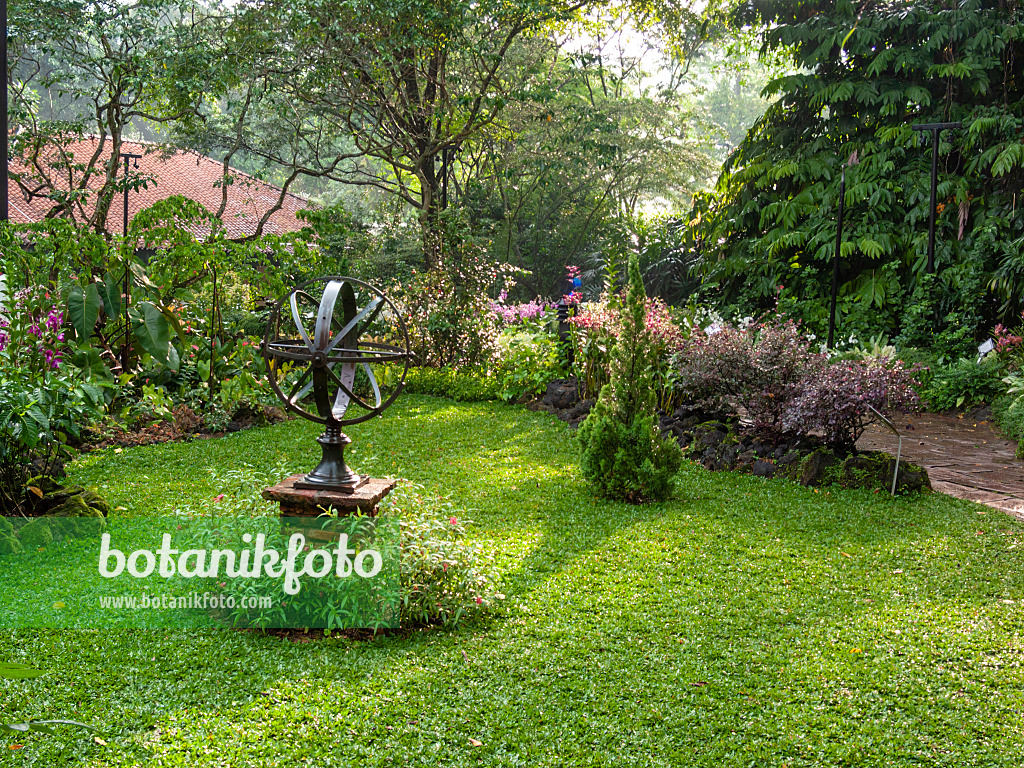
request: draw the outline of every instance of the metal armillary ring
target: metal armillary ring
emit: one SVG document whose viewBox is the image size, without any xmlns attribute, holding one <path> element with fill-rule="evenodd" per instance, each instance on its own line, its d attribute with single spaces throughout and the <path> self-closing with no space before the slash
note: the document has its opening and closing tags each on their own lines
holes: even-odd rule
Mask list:
<svg viewBox="0 0 1024 768">
<path fill-rule="evenodd" d="M 393 403 L 403 387 L 411 355 L 406 327 L 397 308 L 379 289 L 349 277 L 332 276 L 311 280 L 296 287 L 276 304 L 270 316 L 261 349 L 268 366 L 270 384 L 287 409 L 326 428 L 317 441 L 322 447 L 322 461 L 313 471 L 294 484 L 296 488 L 326 490 L 352 493 L 368 479 L 357 474 L 346 465 L 343 451 L 352 440 L 341 431 L 342 427 L 363 422 L 381 413 Z M 311 393 L 316 413 L 307 410 L 305 400 Z M 381 367 L 388 363 L 397 365 L 381 377 Z M 362 413 L 349 417 L 349 407 L 356 406 Z"/>
</svg>

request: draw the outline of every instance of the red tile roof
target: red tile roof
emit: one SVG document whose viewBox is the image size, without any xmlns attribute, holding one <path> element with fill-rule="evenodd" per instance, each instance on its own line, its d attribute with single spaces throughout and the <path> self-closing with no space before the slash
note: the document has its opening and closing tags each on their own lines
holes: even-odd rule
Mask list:
<svg viewBox="0 0 1024 768">
<path fill-rule="evenodd" d="M 142 155 L 138 162 L 139 167 L 131 169 L 132 174 L 152 179 L 147 188 L 129 191 L 129 218 L 158 201 L 176 195 L 183 195 L 200 203 L 212 213 L 216 212 L 221 204 L 223 163 L 190 151 L 177 151 L 165 158 L 160 145 L 149 143 L 124 141 L 120 152 Z M 253 235 L 262 215 L 278 201 L 281 189 L 231 168 L 234 181 L 228 187 L 228 203 L 221 218 L 227 230 L 228 239 L 236 239 Z M 12 180 L 9 184 L 9 218 L 16 223 L 34 223 L 42 220 L 54 202 L 43 195 L 27 200 Z M 296 216 L 296 211 L 313 206 L 308 200 L 287 192 L 281 208 L 270 217 L 263 229 L 263 234 L 282 234 L 299 230 L 304 224 Z M 123 228 L 123 193 L 116 193 L 108 213 L 106 230 L 119 235 Z M 87 137 L 69 146 L 77 162 L 82 162 L 96 151 L 97 137 Z M 109 140 L 102 159 L 97 165 L 99 171 L 90 187 L 97 190 L 104 178 L 102 165 L 109 159 L 111 150 Z M 24 169 L 15 160 L 11 164 L 11 173 Z M 208 234 L 207 230 L 193 232 L 200 240 Z M 87 215 L 92 213 L 94 200 L 86 206 Z M 122 162 L 118 175 L 124 172 Z"/>
</svg>

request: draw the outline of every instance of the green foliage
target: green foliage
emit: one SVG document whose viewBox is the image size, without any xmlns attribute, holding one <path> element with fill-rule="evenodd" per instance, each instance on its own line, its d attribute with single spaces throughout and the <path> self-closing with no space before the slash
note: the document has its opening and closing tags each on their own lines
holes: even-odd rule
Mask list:
<svg viewBox="0 0 1024 768">
<path fill-rule="evenodd" d="M 371 245 L 368 228 L 360 222 L 341 204 L 337 203 L 323 208 L 304 208 L 297 212 L 297 216 L 307 224 L 317 248 L 318 263 L 307 265 L 308 275 L 313 276 L 333 274 L 338 275 L 347 275 L 354 274 L 352 268 L 366 257 Z"/>
<path fill-rule="evenodd" d="M 501 382 L 496 377 L 481 369 L 457 369 L 449 367 L 435 368 L 416 366 L 408 370 L 405 385 L 405 391 L 418 394 L 425 394 L 450 398 L 457 401 L 474 401 L 501 400 L 504 389 Z"/>
<path fill-rule="evenodd" d="M 550 39 L 525 42 L 515 54 L 534 64 L 528 86 L 505 110 L 507 128 L 486 140 L 480 161 L 467 170 L 466 199 L 475 229 L 490 237 L 493 257 L 530 271 L 522 280 L 522 299 L 539 295 L 557 297 L 564 292 L 564 265 L 586 263 L 597 254 L 627 255 L 644 236 L 644 202 L 656 199 L 660 205 L 681 208 L 710 172 L 706 130 L 692 104 L 682 93 L 680 78 L 653 88 L 649 75 L 656 51 L 648 50 L 618 57 L 609 56 L 597 40 L 572 51 Z M 616 35 L 623 22 L 621 7 L 608 6 L 598 11 L 612 18 L 594 19 L 588 35 Z"/>
<path fill-rule="evenodd" d="M 1006 378 L 1005 382 L 1011 385 L 1011 393 L 998 398 L 994 401 L 992 406 L 994 419 L 1004 435 L 1009 438 L 1018 442 L 1017 457 L 1024 458 L 1024 379 L 1019 376 Z"/>
<path fill-rule="evenodd" d="M 601 496 L 637 503 L 664 500 L 672 494 L 672 480 L 681 465 L 681 451 L 673 437 L 663 435 L 656 429 L 654 415 L 655 394 L 652 383 L 653 343 L 646 325 L 646 297 L 637 259 L 634 255 L 629 261 L 629 289 L 619 317 L 617 340 L 611 354 L 611 381 L 602 388 L 596 405 L 578 430 L 582 473 Z"/>
<path fill-rule="evenodd" d="M 419 364 L 437 367 L 485 367 L 494 362 L 499 331 L 497 318 L 490 308 L 490 292 L 511 284 L 517 271 L 509 266 L 489 262 L 479 244 L 468 238 L 467 232 L 457 221 L 447 220 L 452 226 L 445 231 L 448 236 L 435 269 L 415 274 L 412 279 L 389 286 L 389 295 L 402 305 L 412 348 Z"/>
<path fill-rule="evenodd" d="M 672 493 L 672 481 L 681 464 L 681 453 L 678 445 L 671 437 L 661 436 L 656 429 L 654 415 L 637 415 L 626 424 L 612 411 L 612 405 L 603 393 L 587 418 L 580 426 L 578 434 L 581 447 L 581 472 L 602 497 L 637 503 L 666 500 Z"/>
<path fill-rule="evenodd" d="M 505 596 L 496 590 L 498 578 L 493 556 L 479 545 L 465 542 L 466 527 L 473 525 L 451 501 L 427 494 L 422 487 L 405 485 L 397 489 L 381 503 L 382 513 L 396 516 L 400 523 L 401 579 L 401 602 L 400 613 L 402 626 L 439 625 L 453 627 L 492 611 Z"/>
<path fill-rule="evenodd" d="M 100 418 L 104 404 L 104 393 L 100 387 L 64 374 L 51 372 L 34 381 L 16 370 L 0 370 L 0 514 L 13 514 L 22 508 L 26 500 L 28 481 L 32 475 L 48 475 L 58 460 L 68 455 L 67 444 L 80 441 L 84 426 Z M 30 472 L 33 459 L 37 462 Z"/>
<path fill-rule="evenodd" d="M 944 366 L 933 371 L 933 377 L 922 393 L 922 397 L 932 410 L 939 411 L 970 408 L 985 403 L 990 403 L 996 397 L 1006 392 L 1003 382 L 1004 370 L 1002 363 L 996 358 L 987 356 L 980 364 L 971 359 L 962 359 L 951 365 Z"/>
<path fill-rule="evenodd" d="M 98 730 L 91 726 L 71 720 L 57 719 L 53 720 L 34 720 L 29 722 L 13 724 L 0 723 L 0 730 L 15 734 L 40 733 L 52 735 L 56 733 L 48 726 L 57 725 L 69 725 L 93 731 Z M 0 663 L 0 679 L 14 679 L 19 680 L 34 679 L 47 673 L 21 664 Z"/>
<path fill-rule="evenodd" d="M 498 362 L 494 376 L 500 380 L 501 398 L 507 402 L 516 401 L 543 393 L 548 382 L 565 375 L 564 352 L 556 334 L 552 333 L 545 317 L 541 316 L 540 320 L 528 321 L 506 328 L 498 339 Z"/>
<path fill-rule="evenodd" d="M 845 219 L 840 258 L 840 329 L 843 336 L 904 335 L 900 345 L 932 346 L 934 333 L 961 326 L 963 339 L 938 339 L 946 355 L 975 341 L 979 330 L 1019 309 L 1024 264 L 1021 260 L 1022 219 L 1015 213 L 1024 174 L 1010 172 L 1020 164 L 1019 139 L 1024 120 L 1021 62 L 1022 7 L 990 0 L 971 0 L 954 7 L 930 2 L 896 6 L 847 2 L 753 3 L 743 7 L 744 21 L 763 24 L 764 53 L 787 52 L 797 73 L 774 80 L 768 92 L 780 96 L 727 162 L 714 193 L 694 207 L 703 285 L 753 314 L 776 303 L 821 336 L 825 326 L 841 182 L 845 166 Z M 936 242 L 937 277 L 930 283 L 922 281 L 926 257 L 930 185 L 930 146 L 922 147 L 910 124 L 961 121 L 964 130 L 943 132 L 940 145 Z"/>
<path fill-rule="evenodd" d="M 25 199 L 47 210 L 47 219 L 72 219 L 97 236 L 108 228 L 108 214 L 115 194 L 148 186 L 152 179 L 119 173 L 117 156 L 128 133 L 146 129 L 144 120 L 175 120 L 194 110 L 192 98 L 175 104 L 172 92 L 184 87 L 197 94 L 206 80 L 206 68 L 170 69 L 179 60 L 195 60 L 197 33 L 206 26 L 194 21 L 211 16 L 190 0 L 150 0 L 132 8 L 110 0 L 16 0 L 10 3 L 11 40 L 9 66 L 14 74 L 11 91 L 11 151 L 21 161 L 12 165 L 11 179 Z M 76 145 L 86 133 L 97 136 L 98 144 L 88 149 Z M 109 216 L 109 221 L 120 234 L 118 215 Z M 101 145 L 106 151 L 92 150 Z"/>
</svg>

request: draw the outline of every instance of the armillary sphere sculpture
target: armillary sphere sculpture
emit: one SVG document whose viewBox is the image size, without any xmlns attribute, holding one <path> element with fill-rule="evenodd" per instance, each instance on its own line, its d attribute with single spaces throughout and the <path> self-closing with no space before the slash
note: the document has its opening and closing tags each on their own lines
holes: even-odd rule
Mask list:
<svg viewBox="0 0 1024 768">
<path fill-rule="evenodd" d="M 352 493 L 368 480 L 351 470 L 344 461 L 344 447 L 352 441 L 341 431 L 344 426 L 360 423 L 376 416 L 393 403 L 403 387 L 411 355 L 406 327 L 397 308 L 383 293 L 371 285 L 349 277 L 331 276 L 308 281 L 294 288 L 272 310 L 261 349 L 268 366 L 270 384 L 289 410 L 326 428 L 317 441 L 322 446 L 322 460 L 316 468 L 295 484 L 296 488 Z M 311 394 L 316 413 L 311 412 L 306 401 Z M 382 377 L 383 364 L 396 364 Z M 349 407 L 356 406 L 361 413 L 350 417 Z"/>
</svg>

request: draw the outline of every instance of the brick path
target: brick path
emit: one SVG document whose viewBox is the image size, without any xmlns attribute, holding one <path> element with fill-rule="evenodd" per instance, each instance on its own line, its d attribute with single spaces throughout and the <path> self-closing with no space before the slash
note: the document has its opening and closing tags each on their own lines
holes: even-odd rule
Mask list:
<svg viewBox="0 0 1024 768">
<path fill-rule="evenodd" d="M 1024 520 L 1024 461 L 1014 458 L 1016 443 L 1005 439 L 994 432 L 990 422 L 971 419 L 967 417 L 958 418 L 925 413 L 903 416 L 894 422 L 902 436 L 902 457 L 926 468 L 934 490 L 987 505 Z M 895 454 L 898 439 L 883 427 L 871 426 L 856 444 L 859 449 L 882 450 Z"/>
</svg>

